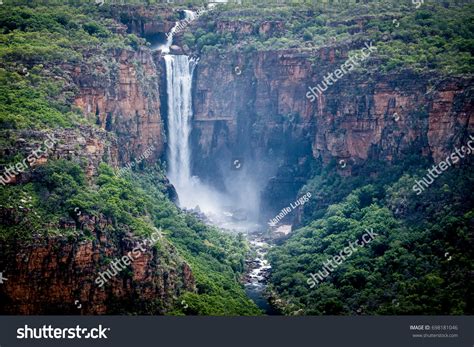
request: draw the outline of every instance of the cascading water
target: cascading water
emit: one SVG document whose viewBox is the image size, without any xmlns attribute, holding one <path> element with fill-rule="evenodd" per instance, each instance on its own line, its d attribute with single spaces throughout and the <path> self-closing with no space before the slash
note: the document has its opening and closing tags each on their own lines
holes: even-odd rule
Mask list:
<svg viewBox="0 0 474 347">
<path fill-rule="evenodd" d="M 171 181 L 179 191 L 186 187 L 191 179 L 190 166 L 190 160 L 189 137 L 191 130 L 192 105 L 191 92 L 192 76 L 196 61 L 185 55 L 169 55 L 170 49 L 173 42 L 173 37 L 181 22 L 193 20 L 196 17 L 193 11 L 185 10 L 185 19 L 182 21 L 177 21 L 173 27 L 167 35 L 166 43 L 156 48 L 163 52 L 166 68 L 166 74 L 168 101 L 168 127 L 169 131 L 168 152 L 168 165 L 169 167 L 168 176 Z"/>
<path fill-rule="evenodd" d="M 245 176 L 235 181 L 234 194 L 224 194 L 200 182 L 199 178 L 191 176 L 191 152 L 189 140 L 192 128 L 192 77 L 197 61 L 185 55 L 173 55 L 169 54 L 175 32 L 179 27 L 181 21 L 176 23 L 167 36 L 167 42 L 159 48 L 163 52 L 166 67 L 168 114 L 168 176 L 177 191 L 181 207 L 190 209 L 198 207 L 212 223 L 228 229 L 248 232 L 256 227 L 256 223 L 239 220 L 236 224 L 234 213 L 237 207 L 254 207 L 250 202 L 258 190 L 249 183 Z M 252 246 L 258 254 L 257 258 L 252 261 L 251 271 L 246 282 L 246 292 L 261 308 L 270 313 L 270 309 L 266 298 L 263 294 L 265 289 L 266 275 L 270 267 L 264 257 L 266 253 L 266 243 L 255 236 L 248 235 Z M 185 21 L 189 22 L 197 17 L 194 12 L 185 10 Z"/>
<path fill-rule="evenodd" d="M 178 194 L 180 206 L 189 209 L 194 209 L 198 206 L 200 211 L 204 212 L 210 221 L 224 228 L 233 230 L 246 231 L 256 226 L 252 219 L 242 218 L 241 214 L 249 215 L 258 211 L 258 206 L 254 203 L 257 199 L 258 191 L 257 186 L 250 184 L 249 176 L 244 174 L 234 179 L 233 184 L 226 193 L 220 192 L 216 189 L 201 182 L 198 177 L 192 176 L 191 171 L 191 153 L 189 140 L 191 132 L 192 108 L 192 75 L 198 61 L 185 55 L 175 55 L 169 54 L 169 49 L 172 45 L 173 35 L 183 22 L 189 23 L 198 16 L 193 12 L 185 9 L 185 19 L 178 21 L 168 34 L 168 39 L 165 45 L 160 48 L 164 54 L 166 69 L 168 105 L 168 177 L 176 189 Z"/>
<path fill-rule="evenodd" d="M 192 106 L 192 77 L 197 61 L 185 55 L 172 55 L 168 54 L 164 56 L 166 67 L 168 102 L 168 176 L 171 182 L 177 190 L 181 207 L 190 208 L 194 208 L 197 206 L 204 212 L 209 214 L 216 213 L 220 210 L 225 197 L 209 187 L 201 183 L 198 178 L 191 175 L 191 152 L 189 142 L 191 130 Z"/>
<path fill-rule="evenodd" d="M 167 35 L 167 39 L 165 43 L 165 44 L 158 46 L 157 49 L 161 50 L 163 54 L 167 54 L 170 52 L 170 48 L 173 42 L 173 39 L 174 35 L 179 28 L 179 27 L 183 25 L 183 23 L 188 23 L 196 19 L 197 15 L 196 13 L 190 10 L 183 10 L 185 17 L 183 20 L 177 21 L 173 27 Z"/>
<path fill-rule="evenodd" d="M 197 15 L 196 13 L 190 10 L 184 10 L 185 15 L 185 19 L 189 21 L 194 21 L 192 20 L 196 19 Z"/>
<path fill-rule="evenodd" d="M 196 63 L 185 55 L 164 55 L 166 67 L 168 98 L 169 159 L 169 170 L 168 174 L 170 179 L 176 186 L 178 190 L 187 186 L 191 179 L 190 161 L 189 137 L 191 130 L 192 105 L 191 96 L 192 74 Z"/>
<path fill-rule="evenodd" d="M 168 104 L 168 176 L 178 193 L 181 207 L 188 208 L 193 208 L 197 206 L 206 213 L 214 213 L 219 210 L 224 200 L 222 195 L 201 183 L 198 178 L 191 175 L 191 153 L 189 143 L 189 139 L 191 131 L 192 105 L 192 76 L 197 60 L 184 55 L 169 55 L 169 49 L 172 44 L 173 36 L 180 24 L 185 21 L 189 22 L 196 18 L 196 13 L 185 9 L 185 20 L 177 22 L 168 35 L 168 39 L 165 45 L 159 48 L 164 54 L 166 69 Z"/>
</svg>

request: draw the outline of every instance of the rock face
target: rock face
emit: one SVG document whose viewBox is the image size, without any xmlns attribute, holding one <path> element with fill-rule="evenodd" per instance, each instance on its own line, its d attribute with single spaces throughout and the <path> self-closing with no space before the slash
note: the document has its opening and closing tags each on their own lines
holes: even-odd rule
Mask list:
<svg viewBox="0 0 474 347">
<path fill-rule="evenodd" d="M 69 218 L 61 219 L 57 227 L 64 236 L 48 237 L 38 234 L 30 241 L 0 242 L 0 268 L 8 279 L 0 288 L 0 313 L 5 314 L 147 314 L 164 314 L 173 308 L 176 298 L 185 291 L 195 291 L 194 278 L 190 268 L 171 245 L 163 243 L 159 250 L 147 246 L 130 266 L 113 277 L 101 288 L 94 281 L 100 274 L 110 269 L 110 262 L 119 259 L 135 248 L 141 240 L 131 234 L 120 235 L 108 233 L 111 222 L 102 217 L 80 216 L 77 221 Z M 104 130 L 89 126 L 79 126 L 73 129 L 56 129 L 48 131 L 25 130 L 11 133 L 7 137 L 13 140 L 13 147 L 2 147 L 2 155 L 8 156 L 20 153 L 25 158 L 38 148 L 45 148 L 44 142 L 48 137 L 56 140 L 56 144 L 50 149 L 42 153 L 40 157 L 29 169 L 17 176 L 9 184 L 20 184 L 29 182 L 37 166 L 44 165 L 50 160 L 61 159 L 76 162 L 83 166 L 89 180 L 96 175 L 100 163 L 105 162 L 112 166 L 118 166 L 118 149 L 116 136 Z M 22 217 L 15 208 L 0 206 L 0 219 L 4 225 L 20 225 Z M 169 196 L 176 199 L 174 188 L 168 184 Z M 76 229 L 80 224 L 87 236 L 79 235 Z M 23 211 L 28 211 L 28 207 L 21 207 Z"/>
<path fill-rule="evenodd" d="M 122 6 L 111 6 L 111 18 L 120 18 L 121 22 L 127 26 L 128 31 L 144 37 L 168 32 L 173 26 L 176 20 L 176 12 L 170 7 L 155 5 L 141 6 L 126 5 Z"/>
<path fill-rule="evenodd" d="M 290 163 L 268 171 L 269 183 L 266 189 L 268 202 L 278 210 L 294 198 L 297 190 L 306 179 L 305 175 L 310 161 L 317 160 L 327 164 L 332 160 L 343 161 L 345 167 L 341 174 L 350 175 L 353 168 L 373 158 L 391 162 L 411 154 L 430 156 L 435 162 L 445 158 L 474 131 L 472 116 L 473 102 L 469 89 L 473 80 L 435 76 L 419 75 L 407 72 L 391 75 L 382 74 L 374 70 L 367 73 L 353 71 L 330 86 L 319 98 L 312 102 L 305 96 L 309 88 L 323 81 L 324 76 L 339 67 L 347 58 L 348 47 L 327 47 L 314 51 L 268 51 L 219 55 L 203 55 L 195 71 L 193 145 L 199 162 L 194 163 L 194 171 L 203 178 L 219 173 L 218 167 L 237 155 L 253 161 L 257 167 L 266 161 Z M 283 183 L 277 193 L 272 183 Z"/>
<path fill-rule="evenodd" d="M 342 80 L 313 104 L 313 115 L 316 125 L 316 130 L 313 151 L 315 157 L 319 156 L 326 162 L 333 158 L 343 158 L 349 165 L 362 164 L 369 159 L 377 159 L 390 162 L 404 157 L 408 154 L 428 155 L 436 162 L 444 158 L 454 150 L 454 146 L 459 144 L 466 139 L 468 132 L 474 131 L 469 119 L 472 114 L 472 100 L 469 96 L 468 88 L 470 81 L 462 80 L 455 82 L 449 79 L 443 80 L 434 89 L 426 82 L 437 76 L 418 76 L 408 73 L 381 77 L 373 76 L 357 76 L 353 79 Z M 371 77 L 371 81 L 363 80 Z"/>
<path fill-rule="evenodd" d="M 253 35 L 259 35 L 263 37 L 270 36 L 274 36 L 279 34 L 283 32 L 286 28 L 284 21 L 266 21 L 262 22 L 259 26 L 255 27 L 254 23 L 246 21 L 240 20 L 234 19 L 236 20 L 219 20 L 216 24 L 216 31 L 219 33 L 223 33 L 230 32 L 238 38 L 242 38 L 246 36 Z"/>
<path fill-rule="evenodd" d="M 61 159 L 74 161 L 84 166 L 86 176 L 90 178 L 97 174 L 97 169 L 101 162 L 105 162 L 114 167 L 118 166 L 118 153 L 117 140 L 114 135 L 103 130 L 88 126 L 79 126 L 73 129 L 67 129 L 59 128 L 48 131 L 30 130 L 10 131 L 10 134 L 5 134 L 7 138 L 14 139 L 14 145 L 11 147 L 2 147 L 2 156 L 10 156 L 19 152 L 23 158 L 27 158 L 35 149 L 42 148 L 44 150 L 36 161 L 31 166 L 30 170 L 27 170 L 16 177 L 16 181 L 10 183 L 23 183 L 28 182 L 35 166 L 46 164 L 49 160 Z M 56 144 L 51 148 L 46 150 L 44 143 L 49 137 L 56 140 Z"/>
<path fill-rule="evenodd" d="M 474 132 L 471 80 L 442 78 L 438 76 L 416 75 L 406 72 L 390 76 L 375 72 L 353 72 L 339 80 L 312 103 L 306 96 L 309 88 L 321 82 L 326 74 L 333 71 L 347 59 L 348 50 L 362 47 L 325 47 L 315 51 L 284 50 L 201 55 L 194 77 L 193 98 L 194 113 L 192 138 L 193 158 L 193 172 L 206 180 L 222 186 L 234 160 L 241 160 L 244 168 L 261 177 L 262 197 L 270 210 L 278 211 L 294 200 L 297 192 L 309 177 L 310 165 L 316 161 L 327 164 L 334 160 L 346 163 L 340 174 L 351 175 L 354 168 L 374 158 L 390 163 L 411 154 L 430 156 L 435 162 L 445 158 L 454 148 L 466 142 L 468 134 Z M 60 314 L 166 313 L 179 293 L 195 290 L 194 280 L 189 267 L 168 244 L 163 252 L 148 248 L 139 258 L 100 289 L 90 280 L 108 268 L 107 260 L 122 256 L 134 248 L 138 240 L 130 235 L 112 236 L 105 231 L 108 222 L 101 219 L 83 220 L 89 227 L 89 237 L 71 240 L 64 236 L 45 238 L 37 236 L 28 244 L 0 245 L 0 268 L 8 279 L 0 288 L 0 312 L 24 314 Z M 98 165 L 104 161 L 115 167 L 121 166 L 141 156 L 152 144 L 156 150 L 145 160 L 153 164 L 164 154 L 165 130 L 161 109 L 166 113 L 166 105 L 161 105 L 160 94 L 165 101 L 160 58 L 146 48 L 134 50 L 118 49 L 105 57 L 97 57 L 91 52 L 87 63 L 73 67 L 65 66 L 79 90 L 73 103 L 101 129 L 84 126 L 76 130 L 66 129 L 54 131 L 59 143 L 38 162 L 43 163 L 52 158 L 72 159 L 86 158 L 86 173 L 90 177 L 96 174 Z M 144 36 L 166 33 L 175 23 L 171 12 L 158 17 L 157 12 L 138 8 L 117 14 L 130 31 Z M 250 23 L 227 21 L 216 24 L 219 32 L 233 31 L 239 37 L 257 34 L 265 37 L 286 29 L 284 22 L 265 22 L 256 28 Z M 21 138 L 35 138 L 38 145 L 45 139 L 46 132 L 19 132 L 13 153 L 28 154 L 34 147 Z M 8 220 L 11 212 L 2 207 L 0 213 L 3 220 Z M 74 221 L 62 221 L 62 229 L 74 228 Z M 17 177 L 17 183 L 28 181 L 28 173 Z M 177 200 L 175 191 L 170 187 L 172 199 Z M 145 306 L 155 300 L 157 307 Z"/>
<path fill-rule="evenodd" d="M 173 308 L 174 302 L 183 291 L 196 291 L 193 275 L 190 268 L 171 245 L 163 241 L 159 250 L 148 246 L 132 264 L 112 278 L 101 288 L 93 282 L 96 277 L 110 268 L 109 262 L 124 256 L 135 248 L 139 240 L 131 234 L 119 235 L 107 233 L 110 222 L 101 217 L 80 216 L 86 235 L 78 235 L 76 220 L 69 219 L 61 220 L 57 226 L 63 236 L 49 237 L 34 235 L 32 241 L 17 240 L 13 243 L 0 242 L 0 268 L 8 279 L 0 288 L 0 312 L 4 314 L 164 314 Z M 35 162 L 35 166 L 44 164 L 53 159 L 65 159 L 80 163 L 89 179 L 95 176 L 100 163 L 104 162 L 114 167 L 121 167 L 141 156 L 151 145 L 155 149 L 144 161 L 154 164 L 162 155 L 165 141 L 163 124 L 160 111 L 159 71 L 150 48 L 142 47 L 134 50 L 126 49 L 114 49 L 103 55 L 96 52 L 85 53 L 83 61 L 78 65 L 62 64 L 61 69 L 65 74 L 70 87 L 76 91 L 74 103 L 86 117 L 99 126 L 78 126 L 73 129 L 56 129 L 48 131 L 11 131 L 4 135 L 9 139 L 15 139 L 11 145 L 1 149 L 3 155 L 9 157 L 19 153 L 25 158 L 34 150 L 41 146 L 49 134 L 59 141 Z M 169 31 L 175 20 L 165 21 L 154 12 L 142 7 L 127 8 L 111 7 L 111 11 L 120 10 L 114 17 L 129 25 L 128 31 L 143 35 Z M 15 225 L 19 223 L 17 211 L 0 205 L 2 224 Z M 34 174 L 34 166 L 12 179 L 11 184 L 27 183 Z M 169 184 L 168 191 L 171 198 L 177 199 L 175 189 Z M 117 24 L 114 31 L 123 32 L 128 28 Z"/>
<path fill-rule="evenodd" d="M 131 313 L 142 314 L 163 314 L 172 308 L 175 300 L 184 291 L 196 291 L 194 279 L 189 267 L 177 254 L 172 246 L 166 245 L 163 250 L 158 251 L 147 246 L 128 267 L 119 272 L 100 288 L 94 281 L 100 273 L 109 270 L 112 262 L 122 257 L 137 247 L 139 240 L 131 235 L 124 235 L 120 238 L 101 231 L 108 223 L 98 219 L 88 219 L 83 221 L 93 230 L 93 237 L 72 240 L 67 237 L 57 237 L 45 238 L 38 236 L 27 244 L 0 244 L 0 265 L 7 280 L 0 288 L 0 311 L 4 314 L 20 314 L 24 315 L 35 314 L 108 314 Z"/>
<path fill-rule="evenodd" d="M 107 57 L 108 60 L 98 61 L 96 66 L 86 65 L 79 66 L 74 69 L 73 77 L 80 90 L 74 102 L 83 112 L 86 117 L 95 121 L 102 129 L 117 134 L 119 162 L 125 164 L 141 156 L 149 147 L 154 146 L 155 150 L 145 161 L 154 162 L 162 156 L 164 145 L 164 136 L 163 123 L 160 111 L 159 84 L 158 72 L 153 59 L 151 51 L 147 49 L 136 51 L 120 50 L 116 56 Z"/>
</svg>

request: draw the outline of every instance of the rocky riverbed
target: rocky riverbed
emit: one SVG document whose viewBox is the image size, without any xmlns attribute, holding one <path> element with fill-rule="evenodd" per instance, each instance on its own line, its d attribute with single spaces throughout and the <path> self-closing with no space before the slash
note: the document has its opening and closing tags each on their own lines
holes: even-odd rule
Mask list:
<svg viewBox="0 0 474 347">
<path fill-rule="evenodd" d="M 266 257 L 267 253 L 273 246 L 274 238 L 279 234 L 271 233 L 262 233 L 256 232 L 254 233 L 248 233 L 247 237 L 252 251 L 251 256 L 246 263 L 248 268 L 243 279 L 243 281 L 247 295 L 256 303 L 259 308 L 269 315 L 277 315 L 281 313 L 269 302 L 270 292 L 267 290 L 268 280 L 271 273 L 271 266 Z"/>
</svg>

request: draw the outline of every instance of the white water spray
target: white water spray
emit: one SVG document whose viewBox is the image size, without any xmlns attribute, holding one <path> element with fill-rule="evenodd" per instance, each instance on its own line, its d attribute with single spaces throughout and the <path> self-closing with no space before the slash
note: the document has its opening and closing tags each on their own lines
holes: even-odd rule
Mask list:
<svg viewBox="0 0 474 347">
<path fill-rule="evenodd" d="M 210 188 L 205 185 L 196 177 L 191 176 L 191 152 L 189 142 L 191 130 L 192 106 L 192 77 L 196 61 L 184 55 L 165 55 L 168 99 L 168 162 L 169 166 L 168 177 L 177 190 L 181 207 L 190 208 L 195 208 L 197 205 L 204 213 L 218 213 L 225 199 L 223 195 Z"/>
<path fill-rule="evenodd" d="M 192 74 L 195 65 L 193 60 L 190 61 L 186 55 L 165 55 L 164 58 L 166 66 L 166 70 L 168 97 L 168 110 L 169 146 L 169 179 L 179 187 L 183 186 L 191 179 L 190 168 L 190 160 L 189 137 L 191 130 L 192 105 L 191 98 L 191 92 Z"/>
<path fill-rule="evenodd" d="M 191 132 L 192 110 L 192 77 L 197 61 L 185 55 L 169 55 L 174 33 L 179 29 L 180 22 L 177 22 L 168 35 L 166 44 L 159 48 L 163 52 L 166 68 L 166 73 L 168 104 L 168 176 L 178 194 L 181 207 L 188 208 L 193 208 L 197 207 L 206 214 L 210 221 L 224 228 L 239 231 L 249 231 L 259 225 L 254 222 L 243 220 L 235 222 L 235 205 L 258 210 L 258 193 L 257 186 L 247 179 L 247 175 L 241 177 L 233 182 L 233 189 L 229 189 L 230 195 L 223 194 L 201 182 L 199 178 L 191 175 L 191 153 L 189 140 Z M 264 253 L 259 251 L 264 243 L 256 243 L 258 255 L 255 261 L 258 265 L 249 276 L 250 280 L 246 285 L 246 291 L 263 309 L 268 310 L 268 304 L 266 299 L 262 294 L 266 287 L 262 283 L 265 272 L 269 270 L 270 266 L 264 258 Z M 198 17 L 194 12 L 185 10 L 186 20 L 191 21 Z M 234 211 L 226 211 L 232 204 Z"/>
<path fill-rule="evenodd" d="M 246 230 L 254 223 L 243 221 L 241 216 L 236 224 L 236 210 L 243 207 L 257 211 L 259 207 L 252 202 L 259 200 L 257 187 L 244 177 L 239 180 L 234 180 L 232 187 L 227 194 L 222 193 L 200 181 L 198 177 L 191 175 L 191 153 L 189 140 L 192 128 L 192 75 L 198 61 L 185 55 L 169 55 L 169 49 L 172 44 L 173 36 L 184 21 L 189 22 L 196 18 L 197 14 L 191 11 L 185 10 L 185 19 L 177 22 L 168 35 L 168 39 L 165 45 L 159 47 L 164 54 L 166 70 L 168 105 L 168 177 L 178 193 L 180 206 L 189 209 L 199 208 L 212 222 L 225 228 L 237 230 Z"/>
<path fill-rule="evenodd" d="M 158 48 L 163 52 L 166 68 L 167 91 L 168 97 L 168 177 L 177 190 L 181 207 L 192 208 L 198 207 L 206 213 L 216 213 L 223 198 L 218 193 L 201 183 L 198 178 L 191 176 L 191 154 L 189 140 L 191 130 L 192 108 L 192 75 L 198 61 L 185 55 L 173 55 L 169 54 L 174 35 L 183 23 L 187 23 L 198 17 L 194 11 L 184 10 L 185 19 L 177 22 L 168 34 L 166 44 Z"/>
</svg>

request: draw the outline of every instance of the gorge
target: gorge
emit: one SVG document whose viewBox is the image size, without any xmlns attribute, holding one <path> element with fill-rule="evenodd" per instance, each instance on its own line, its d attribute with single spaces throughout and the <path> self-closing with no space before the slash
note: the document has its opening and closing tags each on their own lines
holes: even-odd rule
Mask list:
<svg viewBox="0 0 474 347">
<path fill-rule="evenodd" d="M 2 119 L 2 171 L 52 133 L 61 141 L 33 167 L 1 187 L 0 270 L 11 277 L 0 289 L 0 313 L 13 314 L 148 314 L 196 315 L 320 314 L 472 314 L 471 274 L 472 246 L 472 158 L 453 166 L 419 197 L 410 190 L 425 169 L 445 158 L 474 132 L 471 54 L 472 31 L 466 24 L 472 16 L 472 5 L 463 2 L 425 5 L 415 11 L 410 6 L 388 1 L 381 4 L 369 1 L 359 4 L 253 6 L 219 5 L 196 16 L 199 6 L 161 5 L 14 7 L 19 16 L 0 8 L 0 23 L 7 46 L 1 53 L 0 77 L 4 80 Z M 356 239 L 368 227 L 382 235 L 368 249 L 353 257 L 319 287 L 310 289 L 305 280 L 328 257 L 336 254 L 347 239 Z M 377 49 L 361 66 L 340 79 L 313 102 L 305 98 L 308 88 L 323 80 L 325 74 L 343 63 L 366 42 L 373 42 Z M 100 289 L 92 281 L 117 257 L 130 251 L 155 228 L 162 228 L 164 237 L 146 250 L 132 265 Z M 137 159 L 141 162 L 122 176 L 115 173 Z M 61 45 L 42 46 L 56 36 L 62 38 Z M 448 264 L 443 255 L 448 251 L 457 255 Z M 76 299 L 84 303 L 79 311 L 73 303 Z M 290 205 L 283 218 L 274 218 Z M 395 19 L 402 23 L 400 29 L 393 25 Z"/>
<path fill-rule="evenodd" d="M 247 177 L 237 183 L 240 192 L 231 196 L 228 191 L 224 192 L 220 191 L 215 187 L 200 181 L 199 177 L 191 175 L 191 156 L 190 141 L 192 118 L 192 85 L 193 73 L 198 61 L 185 55 L 169 55 L 169 49 L 173 43 L 173 38 L 176 28 L 183 27 L 182 23 L 190 24 L 197 16 L 194 12 L 187 10 L 184 13 L 185 19 L 178 21 L 168 34 L 166 44 L 157 48 L 163 53 L 166 69 L 166 78 L 168 134 L 168 151 L 167 160 L 169 167 L 167 174 L 177 193 L 180 207 L 200 213 L 204 221 L 225 229 L 229 232 L 243 232 L 250 241 L 251 249 L 258 254 L 253 261 L 246 261 L 254 265 L 245 282 L 247 293 L 257 303 L 259 307 L 267 312 L 272 311 L 265 297 L 265 272 L 271 268 L 265 259 L 266 249 L 270 246 L 263 240 L 253 235 L 264 230 L 257 220 L 259 196 L 254 187 L 249 187 L 248 182 L 254 179 L 247 173 Z M 254 203 L 249 203 L 252 198 Z"/>
</svg>

